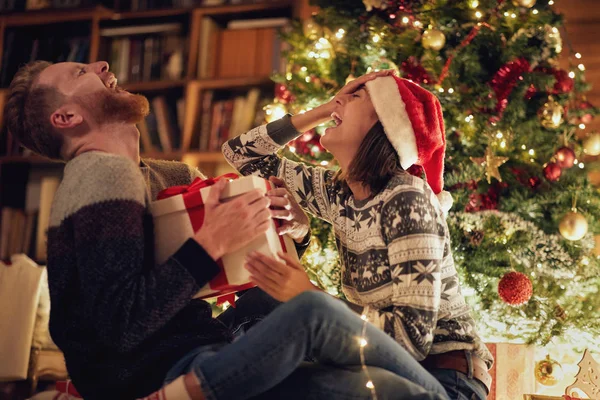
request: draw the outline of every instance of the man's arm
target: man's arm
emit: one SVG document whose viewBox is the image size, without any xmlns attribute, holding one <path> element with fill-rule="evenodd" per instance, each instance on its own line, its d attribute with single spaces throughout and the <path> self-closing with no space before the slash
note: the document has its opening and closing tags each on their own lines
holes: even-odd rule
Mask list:
<svg viewBox="0 0 600 400">
<path fill-rule="evenodd" d="M 152 229 L 152 222 L 145 205 L 145 189 L 143 179 L 135 164 L 124 157 L 100 158 L 80 172 L 80 180 L 94 183 L 70 194 L 65 214 L 60 218 L 59 225 L 51 229 L 48 264 L 50 268 L 59 268 L 62 257 L 73 257 L 76 264 L 80 291 L 85 294 L 83 307 L 86 311 L 87 324 L 92 327 L 104 344 L 125 352 L 133 348 L 160 329 L 176 314 L 189 303 L 194 294 L 219 272 L 217 264 L 198 243 L 190 239 L 169 259 L 161 265 L 154 265 L 153 244 L 146 233 Z M 67 243 L 69 249 L 59 245 L 62 232 L 73 231 L 75 243 Z"/>
</svg>

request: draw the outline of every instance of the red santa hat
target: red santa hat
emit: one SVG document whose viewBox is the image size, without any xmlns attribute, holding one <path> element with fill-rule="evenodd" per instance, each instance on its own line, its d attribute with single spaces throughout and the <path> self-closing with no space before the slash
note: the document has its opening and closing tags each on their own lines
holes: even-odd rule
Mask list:
<svg viewBox="0 0 600 400">
<path fill-rule="evenodd" d="M 406 170 L 415 164 L 420 166 L 424 169 L 428 183 L 438 198 L 443 209 L 446 213 L 452 205 L 452 196 L 447 192 L 443 191 L 443 179 L 445 148 L 445 131 L 441 105 L 436 96 L 411 81 L 393 76 L 383 76 L 367 82 L 366 87 L 383 128 L 389 140 L 398 154 L 402 168 Z"/>
</svg>

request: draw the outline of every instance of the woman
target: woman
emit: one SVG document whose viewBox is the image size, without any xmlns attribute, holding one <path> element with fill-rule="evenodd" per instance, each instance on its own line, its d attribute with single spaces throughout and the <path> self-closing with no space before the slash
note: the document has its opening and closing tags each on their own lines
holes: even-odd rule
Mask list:
<svg viewBox="0 0 600 400">
<path fill-rule="evenodd" d="M 343 292 L 349 301 L 364 308 L 362 312 L 372 324 L 382 329 L 396 340 L 399 349 L 408 351 L 406 362 L 417 360 L 425 367 L 417 371 L 419 378 L 435 377 L 444 387 L 451 399 L 486 399 L 491 378 L 486 372 L 493 362 L 491 355 L 476 333 L 474 323 L 460 290 L 458 277 L 454 266 L 445 214 L 452 204 L 450 194 L 442 191 L 445 142 L 443 118 L 440 103 L 435 96 L 413 83 L 386 72 L 364 76 L 349 83 L 329 102 L 303 114 L 291 116 L 254 129 L 226 143 L 223 152 L 228 161 L 244 175 L 277 176 L 305 210 L 333 224 L 341 263 Z M 314 288 L 303 270 L 291 260 L 285 258 L 285 264 L 257 254 L 249 260 L 247 266 L 258 286 L 280 301 L 287 301 L 297 294 Z M 278 150 L 305 131 L 332 119 L 336 126 L 327 129 L 320 143 L 337 158 L 341 174 L 321 168 L 311 168 L 277 156 Z M 405 171 L 413 165 L 421 166 L 427 177 L 426 181 Z"/>
</svg>

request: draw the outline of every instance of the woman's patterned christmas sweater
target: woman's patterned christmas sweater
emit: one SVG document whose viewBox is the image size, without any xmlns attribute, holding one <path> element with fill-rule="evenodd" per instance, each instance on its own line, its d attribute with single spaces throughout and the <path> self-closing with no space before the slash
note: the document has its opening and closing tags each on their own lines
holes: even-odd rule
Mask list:
<svg viewBox="0 0 600 400">
<path fill-rule="evenodd" d="M 437 198 L 424 180 L 406 173 L 400 174 L 391 179 L 382 191 L 364 200 L 356 200 L 344 186 L 334 178 L 334 171 L 300 164 L 278 156 L 277 152 L 288 142 L 300 135 L 287 116 L 280 120 L 256 128 L 226 143 L 223 147 L 223 153 L 231 165 L 245 175 L 255 174 L 267 178 L 273 175 L 282 178 L 304 210 L 333 224 L 342 270 L 342 288 L 347 300 L 364 307 L 364 312 L 371 322 L 392 336 L 418 360 L 422 360 L 429 354 L 436 354 L 456 350 L 474 350 L 490 367 L 494 359 L 476 333 L 474 321 L 462 295 L 452 255 L 449 232 Z"/>
</svg>

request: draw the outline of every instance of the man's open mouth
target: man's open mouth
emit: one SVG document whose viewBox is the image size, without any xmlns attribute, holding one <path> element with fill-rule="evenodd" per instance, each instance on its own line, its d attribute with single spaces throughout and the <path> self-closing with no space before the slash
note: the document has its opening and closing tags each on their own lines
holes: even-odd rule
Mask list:
<svg viewBox="0 0 600 400">
<path fill-rule="evenodd" d="M 337 112 L 333 112 L 331 115 L 331 117 L 334 121 L 337 127 L 338 126 L 342 124 L 342 119 Z"/>
</svg>

